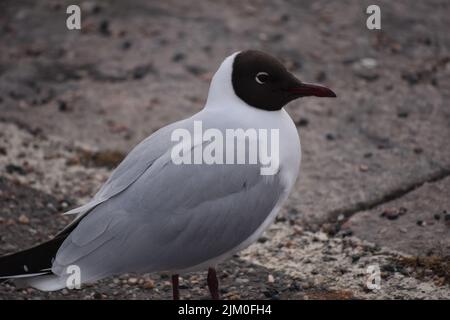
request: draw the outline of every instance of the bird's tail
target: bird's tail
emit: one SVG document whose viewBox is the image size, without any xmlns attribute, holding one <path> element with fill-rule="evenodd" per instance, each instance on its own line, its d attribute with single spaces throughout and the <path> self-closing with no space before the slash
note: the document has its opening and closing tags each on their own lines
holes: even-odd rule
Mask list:
<svg viewBox="0 0 450 320">
<path fill-rule="evenodd" d="M 0 281 L 11 280 L 20 286 L 31 286 L 43 291 L 51 291 L 61 289 L 65 286 L 61 284 L 60 278 L 54 275 L 51 270 L 54 258 L 59 248 L 67 236 L 67 234 L 60 234 L 51 240 L 28 249 L 15 253 L 0 257 Z"/>
</svg>

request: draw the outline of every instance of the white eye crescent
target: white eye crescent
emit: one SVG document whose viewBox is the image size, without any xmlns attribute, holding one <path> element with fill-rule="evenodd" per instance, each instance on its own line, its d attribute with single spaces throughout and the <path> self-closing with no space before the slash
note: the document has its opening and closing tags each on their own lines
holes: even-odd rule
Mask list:
<svg viewBox="0 0 450 320">
<path fill-rule="evenodd" d="M 267 80 L 269 75 L 267 72 L 260 72 L 258 73 L 257 73 L 255 77 L 255 81 L 260 84 L 264 84 Z"/>
</svg>

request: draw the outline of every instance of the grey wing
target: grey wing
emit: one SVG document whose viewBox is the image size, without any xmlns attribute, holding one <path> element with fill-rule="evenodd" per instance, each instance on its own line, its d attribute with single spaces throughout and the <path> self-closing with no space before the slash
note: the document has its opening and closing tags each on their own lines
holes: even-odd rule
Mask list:
<svg viewBox="0 0 450 320">
<path fill-rule="evenodd" d="M 170 160 L 170 155 L 167 153 L 155 161 L 137 180 L 122 192 L 97 206 L 85 217 L 68 237 L 59 250 L 52 271 L 60 276 L 68 265 L 77 264 L 81 269 L 83 281 L 91 281 L 110 275 L 125 272 L 145 272 L 179 270 L 187 269 L 219 256 L 236 247 L 251 236 L 266 219 L 279 200 L 285 189 L 278 176 L 261 176 L 259 165 L 175 165 Z"/>
<path fill-rule="evenodd" d="M 124 160 L 118 166 L 96 194 L 89 202 L 84 205 L 73 209 L 64 214 L 78 214 L 80 218 L 101 203 L 118 194 L 124 190 L 137 180 L 150 166 L 170 148 L 170 135 L 174 128 L 182 127 L 190 120 L 188 119 L 182 121 L 176 122 L 160 129 L 134 147 Z"/>
</svg>

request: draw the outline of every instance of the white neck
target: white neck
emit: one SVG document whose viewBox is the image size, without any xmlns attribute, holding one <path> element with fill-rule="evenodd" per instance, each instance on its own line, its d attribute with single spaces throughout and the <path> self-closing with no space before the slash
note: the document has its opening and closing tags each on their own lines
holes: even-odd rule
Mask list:
<svg viewBox="0 0 450 320">
<path fill-rule="evenodd" d="M 240 52 L 235 52 L 224 60 L 214 75 L 211 82 L 206 103 L 205 108 L 209 109 L 216 108 L 226 105 L 241 105 L 239 104 L 248 105 L 243 101 L 236 95 L 232 85 L 232 73 L 234 58 Z"/>
</svg>

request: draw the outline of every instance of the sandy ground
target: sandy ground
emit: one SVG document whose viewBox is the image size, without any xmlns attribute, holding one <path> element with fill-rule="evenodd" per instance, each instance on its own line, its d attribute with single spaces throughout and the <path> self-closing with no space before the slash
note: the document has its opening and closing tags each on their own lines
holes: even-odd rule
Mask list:
<svg viewBox="0 0 450 320">
<path fill-rule="evenodd" d="M 264 50 L 278 57 L 304 81 L 324 83 L 336 92 L 339 98 L 334 100 L 304 99 L 292 103 L 286 108 L 297 124 L 302 141 L 303 158 L 301 172 L 294 191 L 273 226 L 253 245 L 219 268 L 223 298 L 235 299 L 450 299 L 450 107 L 450 40 L 446 31 L 450 26 L 448 1 L 379 1 L 382 12 L 382 31 L 370 31 L 365 26 L 367 1 L 274 1 L 156 2 L 134 1 L 87 1 L 79 3 L 82 9 L 82 31 L 70 31 L 65 28 L 65 9 L 71 1 L 1 1 L 0 10 L 0 254 L 10 253 L 48 239 L 71 220 L 60 213 L 89 199 L 106 179 L 114 167 L 136 143 L 162 126 L 195 113 L 203 107 L 211 76 L 223 58 L 235 51 L 251 48 Z M 171 296 L 169 279 L 163 275 L 130 275 L 100 281 L 81 290 L 44 293 L 31 289 L 18 289 L 9 284 L 0 284 L 0 299 L 165 299 Z M 204 272 L 183 276 L 181 295 L 187 299 L 207 299 Z M 369 290 L 367 268 L 372 265 L 381 269 L 381 290 Z"/>
</svg>

